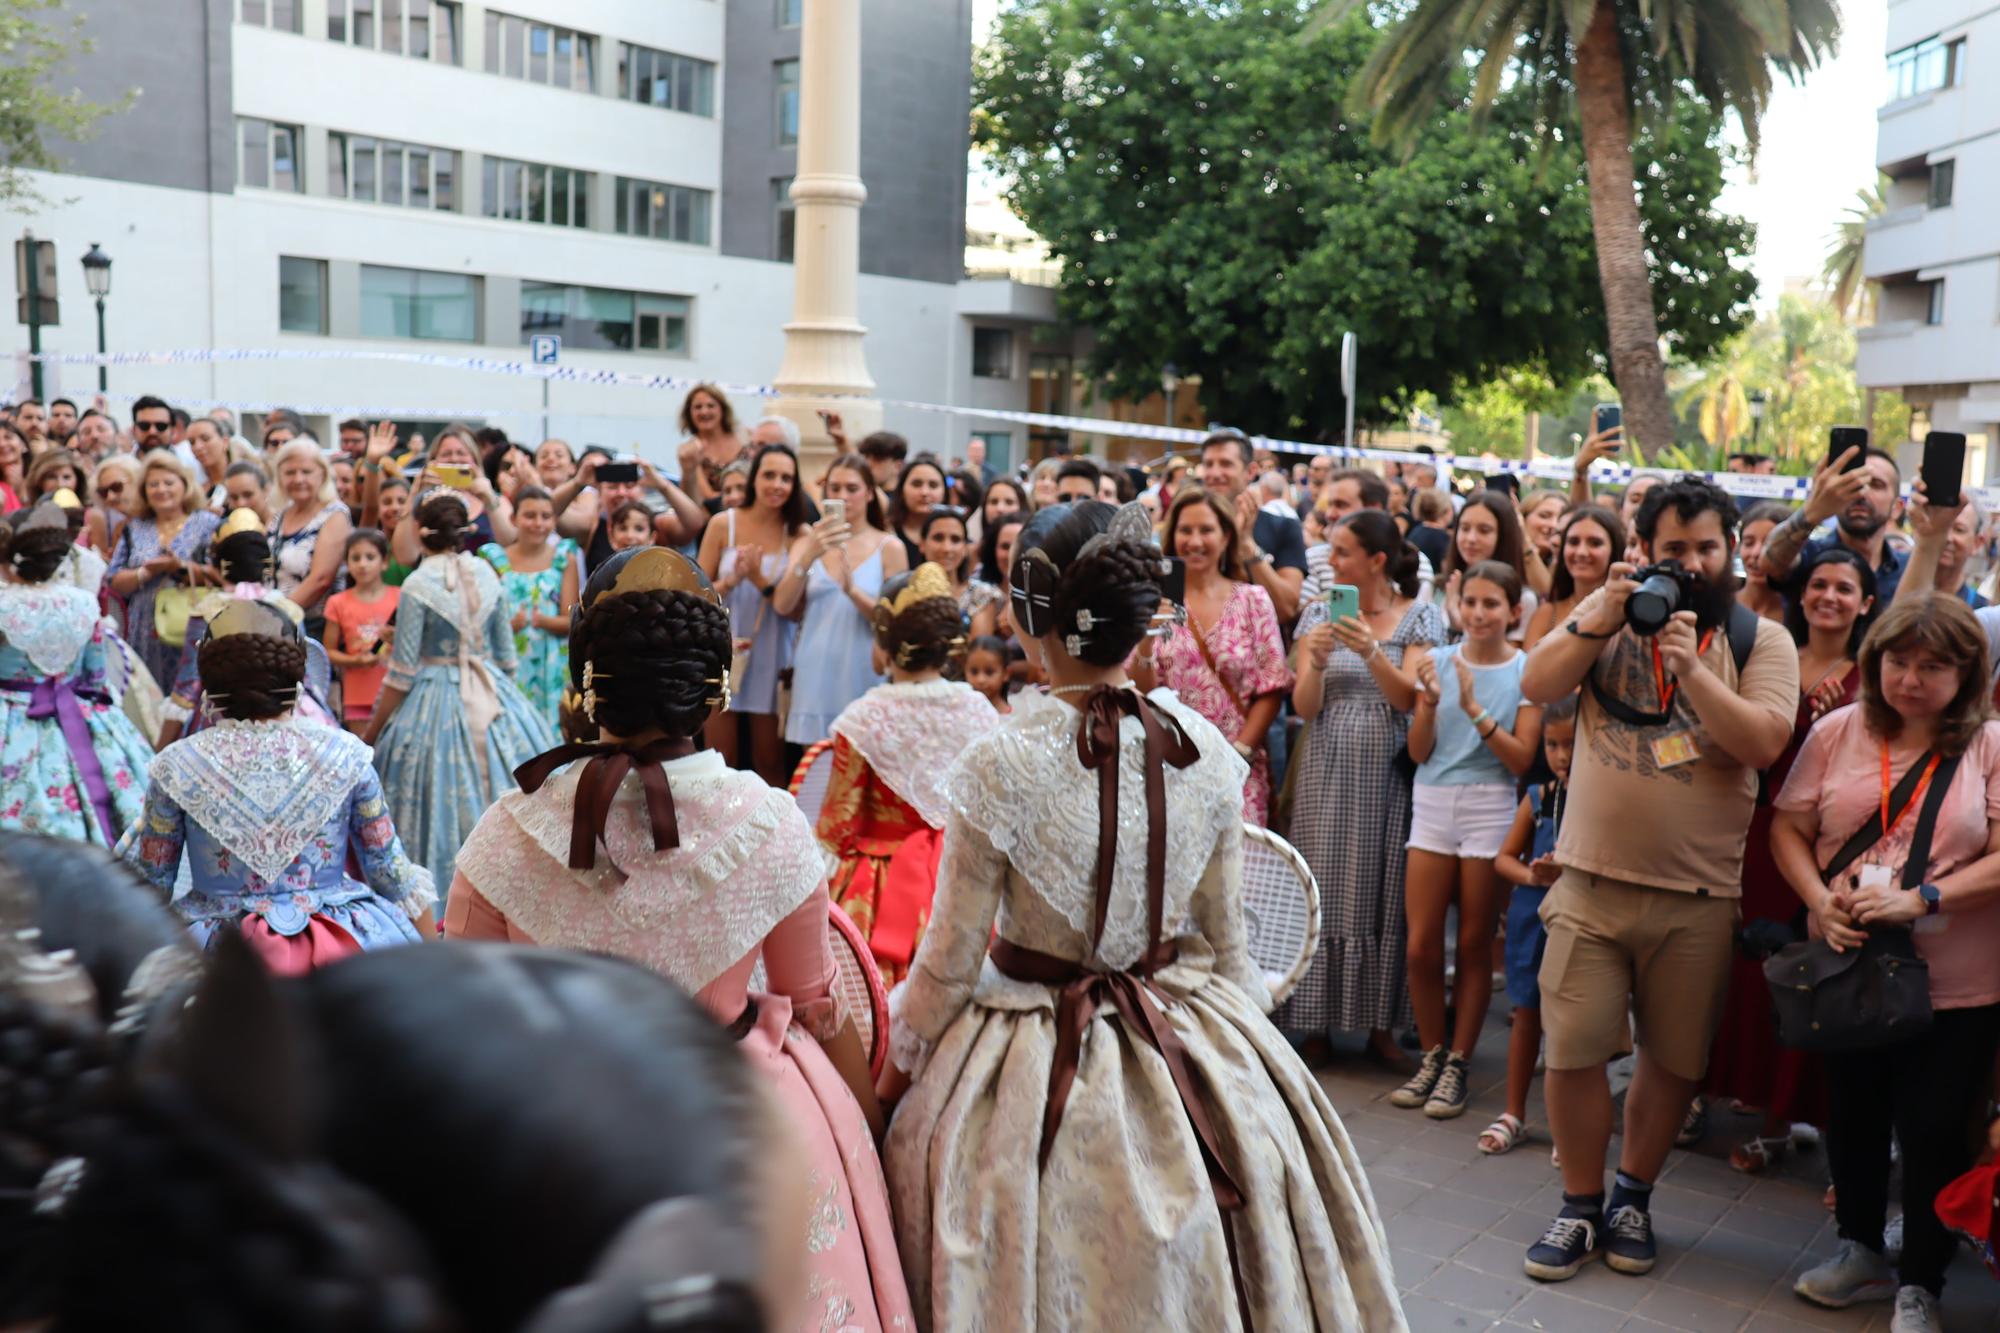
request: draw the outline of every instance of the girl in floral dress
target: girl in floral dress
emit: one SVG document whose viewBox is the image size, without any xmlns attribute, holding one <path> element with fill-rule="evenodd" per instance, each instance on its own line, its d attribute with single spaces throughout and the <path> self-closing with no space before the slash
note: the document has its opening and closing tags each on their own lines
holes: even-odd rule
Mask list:
<svg viewBox="0 0 2000 1333">
<path fill-rule="evenodd" d="M 53 579 L 71 547 L 70 525 L 64 510 L 49 500 L 14 512 L 0 528 L 0 704 L 0 828 L 113 845 L 141 811 L 152 748 L 113 699 L 106 677 L 111 651 L 95 595 Z"/>
<path fill-rule="evenodd" d="M 936 883 L 947 804 L 941 781 L 965 746 L 997 728 L 1000 718 L 984 697 L 966 683 L 944 679 L 943 671 L 965 645 L 959 604 L 948 575 L 936 564 L 924 563 L 914 573 L 894 576 L 884 586 L 874 614 L 877 664 L 887 666 L 891 682 L 875 687 L 841 712 L 833 723 L 833 771 L 815 832 L 839 859 L 829 891 L 868 939 L 886 981 L 892 984 L 904 975 L 928 917 Z"/>
<path fill-rule="evenodd" d="M 562 695 L 568 684 L 568 639 L 570 616 L 580 589 L 578 546 L 571 538 L 554 538 L 556 523 L 552 497 L 538 486 L 525 486 L 514 495 L 515 523 L 520 537 L 510 548 L 488 542 L 476 552 L 496 569 L 512 610 L 511 626 L 518 660 L 515 680 L 530 702 L 554 725 L 558 720 Z"/>
</svg>

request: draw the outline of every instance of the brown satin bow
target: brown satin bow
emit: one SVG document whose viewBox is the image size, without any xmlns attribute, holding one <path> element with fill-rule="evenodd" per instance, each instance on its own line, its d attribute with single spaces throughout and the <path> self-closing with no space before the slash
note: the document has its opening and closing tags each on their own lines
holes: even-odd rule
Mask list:
<svg viewBox="0 0 2000 1333">
<path fill-rule="evenodd" d="M 585 871 L 594 868 L 596 842 L 603 837 L 612 800 L 627 773 L 637 771 L 643 786 L 656 852 L 679 847 L 678 824 L 670 787 L 661 763 L 695 753 L 695 741 L 684 738 L 662 738 L 638 747 L 572 743 L 546 752 L 516 768 L 513 775 L 523 791 L 533 795 L 557 769 L 580 758 L 587 761 L 577 783 L 568 868 Z"/>
<path fill-rule="evenodd" d="M 1099 841 L 1095 873 L 1096 902 L 1092 938 L 1093 955 L 1102 937 L 1110 900 L 1118 821 L 1119 728 L 1122 715 L 1131 714 L 1141 722 L 1145 736 L 1143 779 L 1148 822 L 1146 870 L 1149 918 L 1149 945 L 1158 943 L 1163 921 L 1166 820 L 1164 788 L 1164 763 L 1184 770 L 1200 757 L 1197 749 L 1176 720 L 1164 714 L 1135 690 L 1104 685 L 1089 692 L 1082 705 L 1083 720 L 1077 735 L 1078 759 L 1085 769 L 1099 772 Z"/>
</svg>

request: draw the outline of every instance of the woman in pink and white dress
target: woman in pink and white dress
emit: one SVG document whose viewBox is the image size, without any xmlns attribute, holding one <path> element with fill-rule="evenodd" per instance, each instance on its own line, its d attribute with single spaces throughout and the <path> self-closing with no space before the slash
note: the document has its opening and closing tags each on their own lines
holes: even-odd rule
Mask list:
<svg viewBox="0 0 2000 1333">
<path fill-rule="evenodd" d="M 570 643 L 582 708 L 604 742 L 553 749 L 517 771 L 524 790 L 504 796 L 486 813 L 460 853 L 444 929 L 449 936 L 504 939 L 622 956 L 652 969 L 685 989 L 737 1034 L 740 1048 L 785 1108 L 812 1164 L 807 1181 L 812 1213 L 805 1255 L 810 1311 L 801 1329 L 882 1330 L 914 1327 L 870 1123 L 879 1115 L 857 1031 L 834 997 L 825 857 L 792 796 L 696 747 L 707 717 L 726 702 L 732 641 L 727 610 L 699 568 L 668 547 L 624 551 L 598 567 L 584 591 Z M 750 993 L 749 976 L 761 957 L 771 993 Z"/>
</svg>

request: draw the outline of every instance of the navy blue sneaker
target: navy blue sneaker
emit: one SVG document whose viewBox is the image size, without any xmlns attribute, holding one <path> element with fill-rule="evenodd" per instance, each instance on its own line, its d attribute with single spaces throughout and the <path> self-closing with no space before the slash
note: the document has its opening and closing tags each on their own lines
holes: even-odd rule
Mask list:
<svg viewBox="0 0 2000 1333">
<path fill-rule="evenodd" d="M 1658 1254 L 1648 1209 L 1629 1202 L 1620 1202 L 1611 1207 L 1607 1216 L 1608 1232 L 1605 1249 L 1605 1262 L 1617 1272 L 1632 1275 L 1646 1274 L 1654 1267 Z"/>
<path fill-rule="evenodd" d="M 1601 1213 L 1593 1212 L 1583 1215 L 1572 1215 L 1572 1207 L 1566 1206 L 1537 1243 L 1529 1248 L 1523 1263 L 1526 1274 L 1541 1281 L 1563 1281 L 1575 1276 L 1582 1266 L 1600 1253 Z"/>
</svg>

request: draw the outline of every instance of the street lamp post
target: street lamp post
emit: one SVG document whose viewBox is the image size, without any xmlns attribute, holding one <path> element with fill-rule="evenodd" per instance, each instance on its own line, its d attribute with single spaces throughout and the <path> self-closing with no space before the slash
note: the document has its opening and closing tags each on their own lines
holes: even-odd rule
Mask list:
<svg viewBox="0 0 2000 1333">
<path fill-rule="evenodd" d="M 97 318 L 97 342 L 100 358 L 106 353 L 105 303 L 110 290 L 112 259 L 94 242 L 80 261 L 85 271 L 86 286 L 95 303 Z M 99 393 L 105 392 L 108 387 L 107 365 L 101 360 L 98 366 Z"/>
<path fill-rule="evenodd" d="M 1761 430 L 1761 424 L 1766 408 L 1768 396 L 1764 390 L 1758 389 L 1750 392 L 1748 396 L 1749 409 L 1753 427 L 1752 444 L 1753 452 L 1757 447 Z"/>
<path fill-rule="evenodd" d="M 1170 428 L 1175 425 L 1175 411 L 1177 395 L 1180 378 L 1177 365 L 1170 361 L 1163 367 L 1160 381 L 1165 403 L 1165 425 Z M 1167 452 L 1172 452 L 1170 443 Z"/>
</svg>

